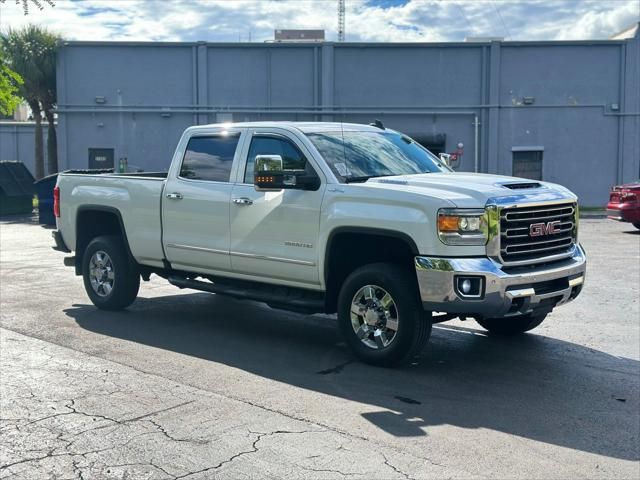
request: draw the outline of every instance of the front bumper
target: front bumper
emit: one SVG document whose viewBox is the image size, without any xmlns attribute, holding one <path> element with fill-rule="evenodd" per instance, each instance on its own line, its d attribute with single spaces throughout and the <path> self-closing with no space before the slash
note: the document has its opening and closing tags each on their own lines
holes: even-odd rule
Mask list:
<svg viewBox="0 0 640 480">
<path fill-rule="evenodd" d="M 571 257 L 551 265 L 511 268 L 507 268 L 489 258 L 448 258 L 419 256 L 415 258 L 415 265 L 422 303 L 426 310 L 459 314 L 463 315 L 495 318 L 526 314 L 532 312 L 549 312 L 555 307 L 566 303 L 576 298 L 582 289 L 586 271 L 586 256 L 581 246 L 576 246 Z M 463 297 L 456 286 L 460 277 L 480 278 L 482 284 L 481 295 L 476 298 Z"/>
<path fill-rule="evenodd" d="M 614 203 L 610 202 L 607 206 L 606 214 L 609 219 L 625 222 L 640 222 L 640 205 L 637 203 Z"/>
</svg>

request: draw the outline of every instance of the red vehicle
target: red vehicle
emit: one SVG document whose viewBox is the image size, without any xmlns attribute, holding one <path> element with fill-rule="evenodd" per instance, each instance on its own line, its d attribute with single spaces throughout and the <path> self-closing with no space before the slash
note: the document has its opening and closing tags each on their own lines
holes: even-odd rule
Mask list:
<svg viewBox="0 0 640 480">
<path fill-rule="evenodd" d="M 632 223 L 636 228 L 640 229 L 640 179 L 636 182 L 612 187 L 608 204 L 607 205 L 607 217 L 615 220 Z"/>
</svg>

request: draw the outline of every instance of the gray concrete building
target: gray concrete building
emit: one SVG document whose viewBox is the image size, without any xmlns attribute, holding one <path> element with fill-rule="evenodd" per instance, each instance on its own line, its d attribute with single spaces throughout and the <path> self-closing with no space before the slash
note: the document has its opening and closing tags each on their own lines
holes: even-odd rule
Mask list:
<svg viewBox="0 0 640 480">
<path fill-rule="evenodd" d="M 142 43 L 66 42 L 58 56 L 58 133 L 60 169 L 116 166 L 125 158 L 130 169 L 166 170 L 181 131 L 188 125 L 230 121 L 271 120 L 324 120 L 367 123 L 379 118 L 385 125 L 405 132 L 436 152 L 455 152 L 459 143 L 465 144 L 457 170 L 522 175 L 564 184 L 576 192 L 585 206 L 601 206 L 606 200 L 610 185 L 640 178 L 640 38 L 637 30 L 633 38 L 607 41 L 428 43 L 413 44 L 349 43 Z"/>
<path fill-rule="evenodd" d="M 0 121 L 0 160 L 22 161 L 32 174 L 35 174 L 35 122 L 27 121 L 7 121 Z M 47 124 L 43 121 L 43 152 L 45 169 L 47 164 Z"/>
</svg>

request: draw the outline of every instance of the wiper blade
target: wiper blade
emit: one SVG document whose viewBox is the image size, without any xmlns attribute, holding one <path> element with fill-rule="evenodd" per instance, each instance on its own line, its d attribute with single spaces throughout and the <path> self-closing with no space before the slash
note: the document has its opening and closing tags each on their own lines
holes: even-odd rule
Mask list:
<svg viewBox="0 0 640 480">
<path fill-rule="evenodd" d="M 371 175 L 367 176 L 357 176 L 345 177 L 344 179 L 345 183 L 353 183 L 364 182 L 371 178 L 375 178 L 389 176 L 393 176 L 391 175 Z"/>
</svg>

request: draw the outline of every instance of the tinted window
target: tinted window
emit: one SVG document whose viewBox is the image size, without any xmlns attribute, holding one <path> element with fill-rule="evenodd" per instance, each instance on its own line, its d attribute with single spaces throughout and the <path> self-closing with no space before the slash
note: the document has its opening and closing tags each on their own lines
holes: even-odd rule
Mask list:
<svg viewBox="0 0 640 480">
<path fill-rule="evenodd" d="M 280 155 L 283 160 L 283 168 L 287 170 L 308 170 L 308 173 L 313 173 L 312 168 L 307 165 L 307 160 L 299 150 L 288 140 L 274 137 L 255 136 L 252 140 L 250 147 L 248 156 L 244 182 L 252 185 L 254 181 L 254 163 L 257 155 Z"/>
<path fill-rule="evenodd" d="M 239 139 L 239 134 L 232 135 L 201 137 L 193 137 L 189 141 L 180 172 L 181 177 L 189 179 L 228 182 L 230 177 L 230 173 L 235 152 Z"/>
</svg>

